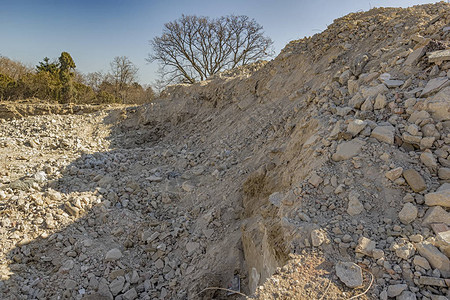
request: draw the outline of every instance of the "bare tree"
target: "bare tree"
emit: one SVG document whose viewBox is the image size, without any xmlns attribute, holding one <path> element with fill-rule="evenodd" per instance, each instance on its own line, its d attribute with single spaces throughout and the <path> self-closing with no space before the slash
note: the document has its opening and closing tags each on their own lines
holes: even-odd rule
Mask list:
<svg viewBox="0 0 450 300">
<path fill-rule="evenodd" d="M 193 83 L 199 80 L 203 80 L 216 73 L 260 60 L 273 55 L 272 40 L 268 37 L 264 36 L 263 27 L 254 20 L 246 16 L 229 16 L 212 19 L 207 17 L 187 16 L 183 15 L 178 20 L 164 24 L 163 35 L 153 38 L 150 42 L 153 52 L 149 54 L 147 61 L 151 62 L 156 61 L 160 64 L 160 71 L 167 83 Z"/>
<path fill-rule="evenodd" d="M 125 56 L 121 56 L 119 57 L 115 57 L 110 64 L 112 81 L 115 89 L 115 96 L 121 99 L 124 104 L 127 95 L 127 91 L 130 85 L 137 80 L 137 76 L 138 68 Z"/>
</svg>

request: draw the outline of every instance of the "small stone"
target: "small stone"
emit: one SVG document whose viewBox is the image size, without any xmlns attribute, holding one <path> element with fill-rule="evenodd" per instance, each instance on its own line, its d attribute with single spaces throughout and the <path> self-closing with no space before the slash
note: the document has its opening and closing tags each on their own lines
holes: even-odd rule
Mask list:
<svg viewBox="0 0 450 300">
<path fill-rule="evenodd" d="M 392 126 L 378 126 L 371 132 L 371 137 L 376 139 L 381 142 L 384 142 L 390 144 L 394 144 L 394 138 L 395 128 Z"/>
<path fill-rule="evenodd" d="M 395 250 L 397 257 L 407 260 L 415 254 L 415 249 L 413 244 L 408 242 L 400 246 Z"/>
<path fill-rule="evenodd" d="M 148 177 L 145 179 L 151 182 L 160 182 L 164 179 L 163 178 L 159 176 L 152 175 Z"/>
<path fill-rule="evenodd" d="M 430 270 L 431 268 L 430 263 L 429 265 L 428 259 L 427 261 L 424 257 L 417 255 L 415 255 L 413 260 L 413 264 L 418 266 L 426 270 Z"/>
<path fill-rule="evenodd" d="M 404 291 L 398 296 L 397 296 L 396 300 L 416 300 L 417 298 L 415 294 L 416 293 L 414 293 L 410 291 Z"/>
<path fill-rule="evenodd" d="M 362 120 L 357 119 L 352 121 L 348 124 L 347 131 L 348 132 L 354 136 L 358 135 L 362 130 L 366 127 L 367 123 L 366 121 L 362 121 Z"/>
<path fill-rule="evenodd" d="M 200 246 L 199 243 L 195 242 L 188 242 L 186 245 L 186 250 L 187 250 L 189 255 L 196 251 L 199 247 Z"/>
<path fill-rule="evenodd" d="M 403 169 L 402 167 L 398 167 L 396 168 L 391 170 L 385 173 L 385 176 L 392 181 L 394 181 L 399 178 L 402 174 L 403 173 Z"/>
<path fill-rule="evenodd" d="M 376 243 L 373 241 L 365 237 L 360 237 L 359 241 L 358 239 L 358 244 L 355 249 L 355 252 L 360 253 L 361 253 L 368 256 L 372 256 L 372 253 L 376 246 Z"/>
<path fill-rule="evenodd" d="M 337 276 L 338 276 L 341 281 L 348 287 L 353 288 L 357 288 L 362 286 L 363 284 L 362 270 L 359 266 L 354 263 L 350 262 L 338 262 L 335 267 Z"/>
<path fill-rule="evenodd" d="M 373 249 L 372 253 L 372 257 L 377 260 L 383 257 L 384 257 L 384 251 L 380 249 Z"/>
<path fill-rule="evenodd" d="M 109 286 L 109 288 L 112 294 L 115 296 L 123 289 L 125 282 L 125 278 L 122 276 L 120 276 L 113 280 Z"/>
<path fill-rule="evenodd" d="M 357 192 L 353 191 L 352 190 L 349 194 L 349 200 L 348 204 L 347 213 L 352 216 L 358 215 L 364 211 L 365 211 L 363 204 L 359 201 L 359 196 L 360 196 Z"/>
<path fill-rule="evenodd" d="M 375 100 L 374 107 L 375 110 L 377 110 L 385 108 L 387 104 L 387 99 L 385 95 L 383 94 L 378 94 Z"/>
<path fill-rule="evenodd" d="M 323 179 L 315 173 L 314 172 L 308 181 L 308 182 L 316 188 L 323 182 Z M 281 203 L 281 198 L 280 201 Z"/>
<path fill-rule="evenodd" d="M 409 224 L 414 221 L 417 217 L 418 213 L 418 209 L 417 208 L 414 204 L 410 203 L 405 203 L 403 206 L 402 210 L 400 211 L 398 215 L 400 220 L 403 224 Z"/>
<path fill-rule="evenodd" d="M 408 169 L 403 172 L 403 176 L 408 184 L 414 192 L 419 192 L 423 191 L 427 188 L 426 185 L 425 181 L 423 178 L 416 170 L 412 169 Z"/>
<path fill-rule="evenodd" d="M 449 213 L 444 209 L 440 206 L 433 206 L 435 207 L 430 207 L 427 211 L 422 221 L 422 225 L 428 225 L 432 223 L 441 223 L 450 224 L 450 213 Z"/>
<path fill-rule="evenodd" d="M 432 94 L 437 92 L 441 89 L 447 85 L 448 85 L 449 81 L 447 77 L 438 77 L 430 80 L 426 85 L 420 96 L 421 97 L 426 97 Z"/>
<path fill-rule="evenodd" d="M 426 150 L 420 155 L 420 159 L 422 163 L 426 166 L 433 172 L 437 170 L 437 162 L 430 150 Z"/>
<path fill-rule="evenodd" d="M 133 300 L 137 298 L 138 296 L 137 292 L 135 288 L 133 288 L 129 290 L 124 294 L 123 295 L 123 299 L 126 300 Z"/>
<path fill-rule="evenodd" d="M 120 250 L 116 248 L 115 248 L 108 251 L 105 256 L 105 261 L 107 262 L 111 261 L 115 261 L 121 258 L 122 256 L 122 254 Z"/>
<path fill-rule="evenodd" d="M 394 285 L 390 285 L 387 290 L 388 297 L 395 297 L 399 295 L 405 290 L 408 288 L 407 284 L 396 284 Z"/>
<path fill-rule="evenodd" d="M 182 187 L 183 190 L 187 192 L 191 192 L 196 188 L 188 182 L 183 182 Z"/>
<path fill-rule="evenodd" d="M 432 277 L 428 276 L 421 276 L 419 279 L 419 284 L 424 285 L 438 286 L 442 287 L 446 287 L 447 285 L 445 281 L 445 279 L 441 278 Z"/>
<path fill-rule="evenodd" d="M 450 190 L 445 190 L 441 191 L 432 193 L 429 193 L 425 195 L 425 204 L 429 206 L 435 206 L 450 207 Z"/>
<path fill-rule="evenodd" d="M 399 80 L 387 79 L 389 80 L 384 80 L 384 84 L 389 88 L 396 88 L 401 86 L 405 83 L 404 82 L 403 80 Z"/>
<path fill-rule="evenodd" d="M 321 230 L 320 229 L 316 229 L 311 231 L 311 238 L 312 244 L 314 247 L 318 247 L 323 244 L 326 240 L 326 236 L 325 233 Z"/>
</svg>

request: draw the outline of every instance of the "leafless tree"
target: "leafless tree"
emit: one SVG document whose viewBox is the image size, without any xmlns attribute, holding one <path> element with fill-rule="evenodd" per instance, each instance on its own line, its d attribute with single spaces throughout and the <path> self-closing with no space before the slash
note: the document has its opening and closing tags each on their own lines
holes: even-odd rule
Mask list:
<svg viewBox="0 0 450 300">
<path fill-rule="evenodd" d="M 115 95 L 117 98 L 121 98 L 123 103 L 125 103 L 126 93 L 127 95 L 127 90 L 130 85 L 137 80 L 137 76 L 138 68 L 125 56 L 119 56 L 114 58 L 110 64 L 112 81 L 115 89 Z"/>
<path fill-rule="evenodd" d="M 272 40 L 268 37 L 264 36 L 263 27 L 247 16 L 229 16 L 212 19 L 207 17 L 189 16 L 182 15 L 178 20 L 164 24 L 163 35 L 153 38 L 150 42 L 152 51 L 146 60 L 150 62 L 157 61 L 160 65 L 160 71 L 167 83 L 193 83 L 199 80 L 203 80 L 219 72 L 254 62 L 258 60 L 267 58 L 273 55 Z"/>
</svg>

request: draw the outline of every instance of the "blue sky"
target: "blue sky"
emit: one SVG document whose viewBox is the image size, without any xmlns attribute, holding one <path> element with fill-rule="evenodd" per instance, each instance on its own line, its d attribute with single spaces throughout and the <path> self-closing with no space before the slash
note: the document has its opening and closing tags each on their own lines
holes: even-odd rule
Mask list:
<svg viewBox="0 0 450 300">
<path fill-rule="evenodd" d="M 147 63 L 145 59 L 151 50 L 148 41 L 154 37 L 160 35 L 164 24 L 181 16 L 193 14 L 214 17 L 232 14 L 249 16 L 262 25 L 266 34 L 274 40 L 276 54 L 290 41 L 312 35 L 323 30 L 337 18 L 352 12 L 383 6 L 399 6 L 403 7 L 433 2 L 435 1 L 393 0 L 342 0 L 338 1 L 326 0 L 223 0 L 219 1 L 211 0 L 163 0 L 159 1 L 153 0 L 144 1 L 134 0 L 71 0 L 0 0 L 0 55 L 21 61 L 32 66 L 37 65 L 44 57 L 57 58 L 63 50 L 72 55 L 78 70 L 84 73 L 99 71 L 108 72 L 109 63 L 116 56 L 126 56 L 139 67 L 139 81 L 143 84 L 151 84 L 157 77 L 157 65 Z"/>
</svg>

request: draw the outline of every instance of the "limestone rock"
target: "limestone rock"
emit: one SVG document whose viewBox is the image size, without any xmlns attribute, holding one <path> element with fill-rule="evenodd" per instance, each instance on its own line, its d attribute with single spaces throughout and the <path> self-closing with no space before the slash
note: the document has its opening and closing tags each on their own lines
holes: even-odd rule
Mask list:
<svg viewBox="0 0 450 300">
<path fill-rule="evenodd" d="M 401 167 L 397 167 L 385 173 L 385 175 L 389 180 L 394 181 L 399 178 L 402 174 L 403 172 L 403 168 Z"/>
<path fill-rule="evenodd" d="M 404 63 L 405 66 L 416 66 L 420 59 L 424 55 L 426 51 L 426 47 L 424 46 L 423 46 L 416 49 L 408 55 L 408 57 Z"/>
<path fill-rule="evenodd" d="M 439 168 L 438 173 L 439 178 L 443 180 L 449 180 L 450 178 L 450 168 L 441 167 L 443 168 Z"/>
<path fill-rule="evenodd" d="M 416 294 L 410 291 L 406 291 L 405 289 L 399 296 L 397 296 L 396 300 L 415 300 L 417 299 Z"/>
<path fill-rule="evenodd" d="M 398 216 L 399 216 L 400 221 L 404 224 L 408 224 L 412 222 L 416 219 L 418 214 L 418 210 L 416 206 L 414 204 L 410 203 L 405 203 L 401 211 L 400 211 Z"/>
<path fill-rule="evenodd" d="M 437 169 L 437 162 L 431 151 L 427 150 L 420 155 L 420 159 L 422 163 L 426 166 L 432 171 L 436 171 Z"/>
<path fill-rule="evenodd" d="M 362 286 L 363 284 L 362 270 L 359 266 L 354 263 L 350 262 L 338 262 L 335 267 L 336 273 L 340 280 L 348 287 L 353 288 L 357 288 Z"/>
<path fill-rule="evenodd" d="M 122 258 L 122 254 L 120 250 L 116 248 L 109 250 L 106 254 L 104 259 L 106 262 L 111 261 L 115 261 L 121 258 Z"/>
<path fill-rule="evenodd" d="M 403 170 L 403 176 L 408 184 L 414 192 L 420 192 L 426 190 L 427 187 L 424 179 L 423 178 L 416 170 L 413 169 Z"/>
<path fill-rule="evenodd" d="M 447 77 L 438 77 L 430 80 L 425 87 L 421 94 L 421 97 L 426 97 L 434 93 L 439 91 L 440 89 L 449 84 L 449 81 Z"/>
<path fill-rule="evenodd" d="M 336 150 L 336 152 L 332 155 L 332 159 L 335 161 L 340 161 L 349 159 L 357 155 L 361 152 L 362 146 L 362 142 L 357 139 L 355 139 L 350 141 L 339 144 Z"/>
<path fill-rule="evenodd" d="M 393 144 L 394 142 L 394 138 L 395 128 L 392 126 L 378 126 L 371 132 L 371 137 L 375 138 L 381 142 L 384 142 L 389 144 Z"/>
<path fill-rule="evenodd" d="M 383 94 L 378 94 L 376 98 L 375 97 L 374 109 L 377 110 L 385 108 L 387 104 L 387 99 L 385 95 Z"/>
<path fill-rule="evenodd" d="M 419 255 L 415 255 L 413 260 L 413 264 L 421 267 L 427 270 L 431 269 L 431 267 L 428 261 L 428 260 L 423 257 Z"/>
<path fill-rule="evenodd" d="M 423 218 L 422 225 L 429 225 L 429 224 L 437 222 L 438 223 L 442 223 L 450 225 L 450 213 L 449 213 L 444 209 L 440 206 L 433 206 L 435 207 L 430 207 Z"/>
<path fill-rule="evenodd" d="M 422 257 L 426 258 L 432 267 L 438 269 L 444 277 L 450 276 L 450 259 L 440 252 L 438 248 L 427 242 L 415 243 L 415 247 Z"/>
<path fill-rule="evenodd" d="M 427 111 L 431 112 L 432 117 L 437 121 L 441 121 L 450 120 L 450 86 L 443 89 L 431 98 L 427 99 L 425 103 Z"/>
<path fill-rule="evenodd" d="M 425 204 L 429 206 L 436 206 L 438 205 L 444 207 L 450 207 L 450 190 L 445 190 L 441 191 L 432 193 L 429 193 L 425 195 Z"/>
<path fill-rule="evenodd" d="M 357 119 L 352 121 L 348 124 L 347 131 L 348 132 L 352 134 L 352 136 L 356 136 L 357 135 L 366 127 L 367 123 L 367 122 Z"/>
<path fill-rule="evenodd" d="M 373 241 L 365 237 L 361 237 L 358 241 L 358 243 L 355 249 L 355 252 L 360 253 L 361 253 L 368 256 L 372 256 L 372 253 L 376 246 L 376 243 Z"/>
<path fill-rule="evenodd" d="M 347 213 L 352 216 L 353 216 L 357 215 L 361 213 L 365 210 L 363 204 L 359 201 L 359 197 L 360 195 L 356 192 L 355 191 L 351 191 L 349 194 L 349 200 L 348 204 Z"/>
</svg>

